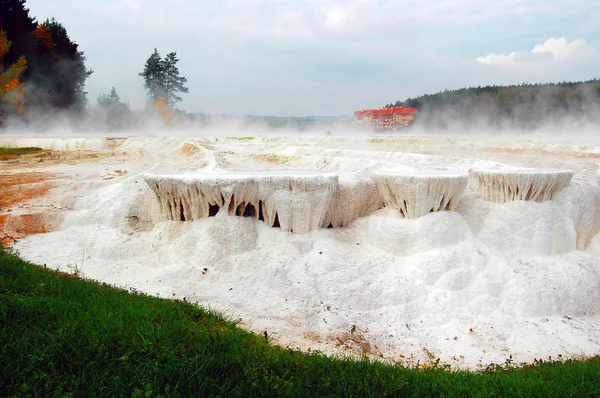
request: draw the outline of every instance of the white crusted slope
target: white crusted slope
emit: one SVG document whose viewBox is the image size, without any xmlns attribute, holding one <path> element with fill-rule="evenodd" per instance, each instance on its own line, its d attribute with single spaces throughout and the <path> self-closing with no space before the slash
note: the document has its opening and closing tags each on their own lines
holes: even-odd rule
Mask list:
<svg viewBox="0 0 600 398">
<path fill-rule="evenodd" d="M 445 170 L 429 170 L 425 171 L 383 171 L 372 173 L 372 179 L 376 182 L 379 192 L 383 197 L 387 207 L 393 208 L 398 210 L 409 219 L 419 218 L 427 213 L 454 209 L 468 183 L 468 176 L 464 173 Z"/>
<path fill-rule="evenodd" d="M 184 221 L 205 218 L 224 211 L 231 215 L 254 217 L 263 220 L 271 227 L 278 226 L 285 232 L 303 233 L 320 228 L 338 182 L 338 175 L 309 172 L 296 173 L 292 172 L 271 173 L 265 172 L 255 172 L 251 174 L 229 173 L 211 174 L 195 172 L 182 173 L 166 174 L 149 173 L 144 175 L 144 180 L 156 194 L 161 204 L 161 211 L 167 219 Z"/>
<path fill-rule="evenodd" d="M 600 230 L 600 186 L 596 183 L 583 180 L 573 180 L 567 189 L 563 190 L 560 195 L 557 195 L 556 200 L 562 204 L 566 209 L 570 203 L 573 212 L 571 216 L 573 220 L 577 235 L 577 239 L 576 246 L 578 250 L 584 250 L 588 247 L 592 239 Z"/>
<path fill-rule="evenodd" d="M 501 203 L 518 200 L 523 200 L 540 202 L 553 199 L 554 195 L 569 184 L 573 175 L 573 171 L 569 170 L 555 169 L 511 169 L 491 170 L 473 169 L 469 171 L 471 187 L 479 198 L 490 202 Z"/>
<path fill-rule="evenodd" d="M 328 210 L 322 224 L 323 228 L 331 227 L 334 228 L 345 227 L 351 222 L 359 218 L 370 214 L 382 208 L 383 206 L 383 200 L 377 189 L 376 184 L 371 181 L 340 181 L 333 196 Z"/>
</svg>

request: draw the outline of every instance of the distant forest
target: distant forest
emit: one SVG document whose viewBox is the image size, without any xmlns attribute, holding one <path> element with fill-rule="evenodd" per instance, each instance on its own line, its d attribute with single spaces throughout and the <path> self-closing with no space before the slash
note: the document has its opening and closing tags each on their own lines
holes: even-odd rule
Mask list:
<svg viewBox="0 0 600 398">
<path fill-rule="evenodd" d="M 506 86 L 493 86 L 464 88 L 456 90 L 447 90 L 434 94 L 428 94 L 388 104 L 384 107 L 400 106 L 418 108 L 417 123 L 428 127 L 447 128 L 456 125 L 479 127 L 484 126 L 499 128 L 516 128 L 527 129 L 561 123 L 600 123 L 600 81 L 596 79 L 590 81 L 537 84 L 526 84 Z"/>
</svg>

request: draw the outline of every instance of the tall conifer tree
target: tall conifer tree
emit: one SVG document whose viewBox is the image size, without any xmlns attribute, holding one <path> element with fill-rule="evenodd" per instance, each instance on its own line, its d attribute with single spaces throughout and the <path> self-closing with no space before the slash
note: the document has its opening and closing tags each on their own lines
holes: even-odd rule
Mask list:
<svg viewBox="0 0 600 398">
<path fill-rule="evenodd" d="M 179 75 L 179 70 L 176 65 L 179 60 L 176 57 L 176 52 L 171 52 L 163 59 L 164 81 L 165 95 L 168 105 L 172 107 L 177 102 L 179 102 L 183 99 L 176 94 L 179 93 L 188 93 L 189 89 L 185 85 L 188 80 L 184 77 Z"/>
<path fill-rule="evenodd" d="M 171 52 L 162 58 L 155 47 L 154 51 L 147 60 L 145 64 L 144 69 L 139 75 L 144 78 L 144 86 L 146 90 L 148 99 L 151 104 L 155 105 L 159 99 L 163 99 L 170 108 L 183 99 L 176 94 L 179 93 L 188 93 L 189 91 L 185 84 L 187 83 L 187 79 L 179 74 L 179 70 L 177 66 L 179 60 L 176 56 L 176 52 Z"/>
<path fill-rule="evenodd" d="M 145 64 L 144 69 L 139 75 L 144 78 L 144 86 L 147 92 L 147 97 L 153 105 L 160 97 L 164 97 L 165 93 L 164 80 L 164 66 L 161 57 L 156 48 L 155 47 L 154 51 L 147 60 Z"/>
</svg>

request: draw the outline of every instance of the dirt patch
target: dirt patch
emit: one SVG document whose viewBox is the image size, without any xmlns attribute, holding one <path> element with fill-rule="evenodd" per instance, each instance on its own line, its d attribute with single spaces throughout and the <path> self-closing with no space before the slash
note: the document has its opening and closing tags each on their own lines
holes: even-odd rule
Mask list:
<svg viewBox="0 0 600 398">
<path fill-rule="evenodd" d="M 128 138 L 118 138 L 114 137 L 116 138 L 106 138 L 106 142 L 108 150 L 109 149 L 113 149 L 117 148 L 123 144 L 127 139 Z"/>
<path fill-rule="evenodd" d="M 303 337 L 306 339 L 316 343 L 321 343 L 321 338 L 319 334 L 315 332 L 311 331 L 303 333 Z"/>
<path fill-rule="evenodd" d="M 188 155 L 189 156 L 194 154 L 199 151 L 199 147 L 193 144 L 189 143 L 184 143 L 180 150 L 184 155 Z"/>
<path fill-rule="evenodd" d="M 562 158 L 585 159 L 590 159 L 595 160 L 600 159 L 600 153 L 593 153 L 570 151 L 553 151 L 542 149 L 514 148 L 484 147 L 479 150 L 481 151 L 491 153 L 506 154 L 524 156 L 533 156 L 537 158 Z"/>
<path fill-rule="evenodd" d="M 301 158 L 298 156 L 287 156 L 271 154 L 260 154 L 253 157 L 258 161 L 271 164 L 282 164 L 290 162 L 299 160 Z"/>
<path fill-rule="evenodd" d="M 233 136 L 229 136 L 224 138 L 231 140 L 246 141 L 250 140 L 254 140 L 255 138 L 256 137 L 248 136 L 237 137 Z"/>
<path fill-rule="evenodd" d="M 102 152 L 87 150 L 68 151 L 48 150 L 41 150 L 28 153 L 23 153 L 13 157 L 0 158 L 0 169 L 5 170 L 25 168 L 44 167 L 52 165 L 64 164 L 73 165 L 81 162 L 90 161 L 97 161 L 114 155 L 114 152 Z"/>
<path fill-rule="evenodd" d="M 376 357 L 382 357 L 383 355 L 377 346 L 369 342 L 365 336 L 363 331 L 358 330 L 358 328 L 353 328 L 351 331 L 332 334 L 327 336 L 327 340 L 332 343 L 334 343 L 337 348 L 341 349 L 350 354 L 361 356 Z"/>
<path fill-rule="evenodd" d="M 101 175 L 100 178 L 104 180 L 114 179 L 115 178 L 124 175 L 128 173 L 127 170 L 117 169 L 113 170 Z"/>
</svg>

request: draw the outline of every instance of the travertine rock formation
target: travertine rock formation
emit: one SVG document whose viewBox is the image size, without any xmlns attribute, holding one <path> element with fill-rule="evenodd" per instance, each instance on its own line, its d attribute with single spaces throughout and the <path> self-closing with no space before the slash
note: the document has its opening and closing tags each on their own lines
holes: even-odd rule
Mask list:
<svg viewBox="0 0 600 398">
<path fill-rule="evenodd" d="M 353 221 L 359 218 L 370 214 L 382 208 L 384 204 L 382 196 L 380 195 L 374 182 L 370 181 L 353 181 L 344 182 L 340 181 L 333 196 L 324 220 L 322 224 L 323 228 L 331 227 L 332 228 L 344 227 Z"/>
<path fill-rule="evenodd" d="M 161 204 L 162 212 L 171 220 L 189 221 L 212 216 L 225 211 L 228 215 L 247 216 L 263 220 L 270 226 L 280 227 L 284 232 L 305 233 L 318 228 L 322 225 L 332 197 L 338 185 L 338 175 L 309 172 L 298 173 L 294 172 L 268 173 L 263 172 L 211 174 L 196 172 L 168 174 L 151 173 L 144 176 L 145 181 L 156 194 Z"/>
<path fill-rule="evenodd" d="M 387 207 L 396 209 L 409 219 L 415 219 L 428 213 L 446 210 L 453 210 L 458 202 L 468 182 L 467 174 L 460 172 L 445 170 L 416 171 L 382 171 L 373 173 L 372 178 L 376 183 L 379 191 L 383 198 Z"/>
<path fill-rule="evenodd" d="M 569 184 L 573 175 L 572 170 L 550 169 L 509 169 L 493 170 L 473 169 L 469 171 L 471 187 L 475 190 L 477 197 L 484 200 L 497 203 L 504 203 L 510 201 L 523 200 L 540 202 L 553 199 L 554 195 Z"/>
</svg>

